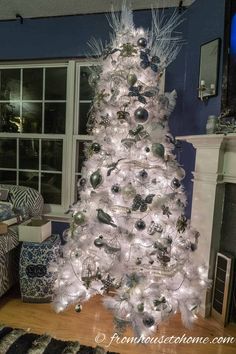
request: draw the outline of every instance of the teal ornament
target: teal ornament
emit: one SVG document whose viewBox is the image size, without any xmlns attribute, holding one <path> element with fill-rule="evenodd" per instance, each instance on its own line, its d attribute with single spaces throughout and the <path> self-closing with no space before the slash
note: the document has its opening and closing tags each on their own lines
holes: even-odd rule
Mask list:
<svg viewBox="0 0 236 354">
<path fill-rule="evenodd" d="M 93 173 L 92 174 L 90 177 L 90 182 L 93 188 L 94 189 L 95 189 L 101 185 L 102 181 L 102 176 L 99 169 Z"/>
<path fill-rule="evenodd" d="M 79 211 L 74 215 L 73 220 L 74 218 L 74 223 L 77 225 L 81 225 L 85 223 L 86 221 L 86 217 L 84 213 L 80 211 Z"/>
<path fill-rule="evenodd" d="M 131 73 L 129 75 L 128 73 L 127 80 L 127 81 L 130 86 L 134 86 L 134 85 L 137 81 L 137 76 L 135 74 Z"/>
<path fill-rule="evenodd" d="M 148 119 L 149 114 L 147 110 L 145 108 L 139 107 L 135 110 L 134 114 L 135 120 L 135 121 L 139 123 L 145 123 Z"/>
<path fill-rule="evenodd" d="M 152 152 L 155 157 L 159 157 L 164 158 L 165 149 L 163 145 L 159 143 L 153 143 L 152 146 Z"/>
<path fill-rule="evenodd" d="M 101 148 L 100 144 L 99 144 L 95 142 L 94 142 L 91 147 L 93 151 L 93 152 L 97 153 L 100 152 Z"/>
<path fill-rule="evenodd" d="M 97 219 L 102 223 L 110 225 L 113 227 L 117 227 L 117 225 L 115 225 L 113 221 L 111 216 L 107 213 L 105 212 L 101 209 L 97 209 Z"/>
<path fill-rule="evenodd" d="M 143 303 L 139 303 L 137 306 L 137 308 L 139 312 L 143 312 L 144 310 L 144 304 Z"/>
</svg>

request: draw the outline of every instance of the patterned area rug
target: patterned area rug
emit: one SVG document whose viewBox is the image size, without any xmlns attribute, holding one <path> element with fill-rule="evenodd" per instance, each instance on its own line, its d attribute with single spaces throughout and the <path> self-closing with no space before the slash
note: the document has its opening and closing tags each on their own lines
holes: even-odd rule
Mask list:
<svg viewBox="0 0 236 354">
<path fill-rule="evenodd" d="M 14 329 L 10 327 L 0 327 L 0 354 L 106 354 L 119 354 L 105 351 L 102 347 L 98 347 L 94 348 L 88 346 L 82 345 L 78 342 L 65 341 L 57 340 L 47 335 L 40 335 L 32 333 L 27 332 L 21 329 Z"/>
</svg>

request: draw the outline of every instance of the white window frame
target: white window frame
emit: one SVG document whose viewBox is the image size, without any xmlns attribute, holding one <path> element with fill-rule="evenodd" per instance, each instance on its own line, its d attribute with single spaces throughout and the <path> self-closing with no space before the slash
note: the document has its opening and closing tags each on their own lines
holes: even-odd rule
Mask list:
<svg viewBox="0 0 236 354">
<path fill-rule="evenodd" d="M 17 157 L 19 151 L 19 139 L 31 139 L 62 140 L 63 142 L 62 171 L 62 179 L 61 196 L 62 202 L 60 205 L 50 204 L 45 204 L 44 213 L 48 215 L 65 218 L 65 213 L 70 205 L 74 202 L 75 182 L 75 177 L 76 173 L 75 169 L 76 163 L 76 145 L 78 141 L 85 141 L 92 140 L 92 136 L 78 134 L 79 107 L 80 81 L 80 66 L 87 66 L 96 65 L 96 61 L 80 60 L 49 60 L 45 61 L 43 60 L 32 63 L 24 61 L 25 62 L 0 63 L 0 69 L 12 69 L 60 67 L 67 67 L 67 83 L 66 106 L 66 115 L 65 134 L 50 134 L 14 133 L 0 132 L 0 138 L 17 138 Z M 19 159 L 17 158 L 17 162 L 16 169 L 11 169 L 14 170 L 19 170 Z M 37 172 L 41 173 L 41 169 L 38 169 Z M 27 171 L 35 171 L 27 169 Z M 11 170 L 7 168 L 5 170 Z"/>
<path fill-rule="evenodd" d="M 0 69 L 37 68 L 46 67 L 67 67 L 67 83 L 66 106 L 66 115 L 65 134 L 42 134 L 20 133 L 4 133 L 0 132 L 0 138 L 36 139 L 63 140 L 62 173 L 62 185 L 61 189 L 62 197 L 61 196 L 62 201 L 61 205 L 49 204 L 45 204 L 44 213 L 45 214 L 52 217 L 65 219 L 71 217 L 64 215 L 70 205 L 74 203 L 76 186 L 76 175 L 80 175 L 76 171 L 76 166 L 77 150 L 76 146 L 78 142 L 88 141 L 93 139 L 92 135 L 84 135 L 78 133 L 79 119 L 79 103 L 91 102 L 91 100 L 86 101 L 82 100 L 79 100 L 80 94 L 80 66 L 87 66 L 99 65 L 98 61 L 90 59 L 74 59 L 72 60 L 45 60 L 34 62 L 30 61 L 18 62 L 11 62 L 11 64 L 3 61 L 0 65 Z M 165 73 L 163 75 L 160 87 L 160 91 L 164 93 Z M 15 169 L 19 169 L 19 163 Z M 17 150 L 19 144 L 17 142 Z M 4 170 L 12 170 L 7 168 Z"/>
</svg>

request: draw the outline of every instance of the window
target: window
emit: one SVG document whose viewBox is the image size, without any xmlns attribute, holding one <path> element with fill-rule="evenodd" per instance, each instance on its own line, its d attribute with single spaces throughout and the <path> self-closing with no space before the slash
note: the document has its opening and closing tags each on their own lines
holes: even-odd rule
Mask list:
<svg viewBox="0 0 236 354">
<path fill-rule="evenodd" d="M 89 66 L 95 66 L 96 63 L 92 63 L 85 65 L 85 63 L 76 63 L 76 76 L 77 80 L 75 96 L 76 97 L 75 104 L 75 122 L 74 126 L 73 149 L 73 154 L 75 163 L 73 167 L 73 172 L 74 180 L 71 199 L 75 201 L 79 198 L 78 192 L 77 185 L 79 179 L 81 175 L 81 171 L 83 163 L 85 159 L 84 153 L 85 143 L 93 139 L 87 132 L 88 115 L 92 104 L 92 100 L 94 96 L 94 91 L 89 82 L 90 70 Z"/>
<path fill-rule="evenodd" d="M 68 61 L 70 62 L 55 63 L 4 65 L 0 66 L 0 183 L 22 185 L 31 187 L 40 191 L 44 198 L 46 206 L 45 211 L 62 214 L 77 198 L 76 188 L 77 180 L 80 175 L 81 167 L 84 156 L 83 151 L 85 141 L 91 140 L 86 131 L 87 117 L 94 93 L 88 82 L 90 72 L 87 63 Z"/>
</svg>

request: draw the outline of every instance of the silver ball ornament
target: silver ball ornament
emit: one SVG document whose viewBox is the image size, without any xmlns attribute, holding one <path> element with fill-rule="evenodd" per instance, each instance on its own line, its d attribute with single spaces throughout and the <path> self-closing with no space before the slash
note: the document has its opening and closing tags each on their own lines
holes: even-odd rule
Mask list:
<svg viewBox="0 0 236 354">
<path fill-rule="evenodd" d="M 145 123 L 148 119 L 149 114 L 147 110 L 146 109 L 142 107 L 138 107 L 135 111 L 134 113 L 135 121 L 139 123 Z"/>
<path fill-rule="evenodd" d="M 78 211 L 73 217 L 73 219 L 76 225 L 81 225 L 85 223 L 86 221 L 86 217 L 84 213 L 80 211 Z"/>
<path fill-rule="evenodd" d="M 136 229 L 140 231 L 145 229 L 146 225 L 144 221 L 142 219 L 138 219 L 140 220 L 136 221 L 135 226 Z"/>
<path fill-rule="evenodd" d="M 100 152 L 101 148 L 101 145 L 95 142 L 91 145 L 91 147 L 94 153 L 96 153 Z"/>
<path fill-rule="evenodd" d="M 94 240 L 94 245 L 99 248 L 102 248 L 104 245 L 103 236 L 100 236 Z"/>
<path fill-rule="evenodd" d="M 174 189 L 178 189 L 181 185 L 180 181 L 176 178 L 174 178 L 171 182 L 171 187 Z"/>
<path fill-rule="evenodd" d="M 144 326 L 150 328 L 148 327 L 152 327 L 155 323 L 154 317 L 153 316 L 148 314 L 149 313 L 145 313 L 143 317 L 143 322 Z"/>
<path fill-rule="evenodd" d="M 144 48 L 147 46 L 147 40 L 143 37 L 142 37 L 138 39 L 137 44 L 139 47 Z"/>
</svg>

